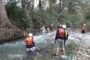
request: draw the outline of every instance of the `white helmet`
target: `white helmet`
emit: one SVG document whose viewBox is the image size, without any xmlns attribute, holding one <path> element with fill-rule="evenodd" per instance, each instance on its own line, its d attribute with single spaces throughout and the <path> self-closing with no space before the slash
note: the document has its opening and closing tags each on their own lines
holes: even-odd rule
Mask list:
<svg viewBox="0 0 90 60">
<path fill-rule="evenodd" d="M 63 26 L 61 24 L 57 26 L 59 27 L 59 28 Z"/>
<path fill-rule="evenodd" d="M 30 34 L 28 35 L 32 37 L 34 35 L 32 33 L 28 33 Z"/>
<path fill-rule="evenodd" d="M 82 24 L 85 26 L 87 24 Z"/>
<path fill-rule="evenodd" d="M 66 25 L 61 26 L 64 28 L 66 28 Z"/>
<path fill-rule="evenodd" d="M 61 23 L 59 26 L 62 27 Z"/>
</svg>

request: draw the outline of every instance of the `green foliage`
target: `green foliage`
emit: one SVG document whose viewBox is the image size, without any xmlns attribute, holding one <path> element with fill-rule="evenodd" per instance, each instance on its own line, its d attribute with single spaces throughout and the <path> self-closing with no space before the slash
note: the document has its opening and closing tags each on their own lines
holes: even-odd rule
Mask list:
<svg viewBox="0 0 90 60">
<path fill-rule="evenodd" d="M 51 3 L 55 3 L 57 1 L 55 0 L 49 0 Z"/>
<path fill-rule="evenodd" d="M 17 6 L 17 2 L 15 1 L 16 2 L 7 3 L 5 7 L 6 9 L 7 14 L 9 18 L 12 23 L 13 24 L 20 28 L 23 28 L 21 27 L 26 28 L 28 26 L 27 23 L 27 21 L 23 19 L 25 19 L 25 15 L 24 17 L 25 14 L 22 8 L 21 8 Z"/>
<path fill-rule="evenodd" d="M 72 14 L 68 16 L 67 17 L 67 18 L 72 24 L 74 28 L 77 27 L 79 27 L 81 22 L 79 16 L 76 15 L 78 14 Z"/>
<path fill-rule="evenodd" d="M 70 14 L 76 13 L 75 12 L 75 6 L 78 4 L 75 4 L 80 2 L 77 0 L 69 0 L 69 2 L 68 9 Z"/>
<path fill-rule="evenodd" d="M 85 19 L 88 20 L 90 19 L 90 11 L 86 12 L 85 16 L 86 14 Z"/>
<path fill-rule="evenodd" d="M 68 15 L 67 17 L 64 13 L 60 14 L 61 13 L 60 10 L 59 6 L 60 8 L 60 6 L 55 5 L 56 0 L 49 0 L 50 4 L 50 6 L 47 10 L 43 10 L 43 7 L 41 6 L 45 5 L 41 2 L 40 1 L 38 8 L 39 6 L 39 10 L 37 11 L 36 9 L 34 12 L 34 9 L 32 14 L 31 10 L 29 14 L 30 14 L 30 19 L 27 19 L 26 14 L 23 12 L 25 12 L 23 8 L 17 6 L 17 3 L 19 3 L 13 0 L 11 0 L 10 2 L 9 0 L 9 4 L 8 2 L 5 7 L 6 7 L 6 11 L 9 18 L 11 22 L 15 25 L 20 28 L 22 27 L 25 28 L 30 27 L 31 23 L 30 24 L 31 19 L 33 23 L 32 22 L 33 28 L 39 28 L 43 25 L 48 25 L 52 23 L 56 25 L 57 25 L 58 21 L 60 23 L 64 22 L 65 23 L 69 22 L 73 25 L 74 29 L 76 27 L 80 27 L 81 23 L 81 21 L 79 17 L 75 11 L 75 8 L 76 4 L 74 3 L 78 2 L 79 4 L 79 1 L 77 0 L 68 0 L 69 3 L 68 8 L 67 15 Z M 86 21 L 89 21 L 90 19 L 90 14 L 89 13 L 85 13 L 85 17 Z M 14 2 L 11 2 L 12 1 Z M 68 24 L 69 26 L 69 23 Z"/>
</svg>

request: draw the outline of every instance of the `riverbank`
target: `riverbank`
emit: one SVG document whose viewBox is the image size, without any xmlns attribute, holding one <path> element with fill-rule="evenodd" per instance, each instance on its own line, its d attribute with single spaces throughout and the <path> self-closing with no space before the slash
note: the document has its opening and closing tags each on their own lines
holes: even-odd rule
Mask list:
<svg viewBox="0 0 90 60">
<path fill-rule="evenodd" d="M 11 41 L 19 38 L 23 38 L 24 36 L 24 31 L 23 31 L 19 29 L 6 29 L 2 28 L 4 29 L 0 29 L 0 43 L 3 43 Z"/>
</svg>

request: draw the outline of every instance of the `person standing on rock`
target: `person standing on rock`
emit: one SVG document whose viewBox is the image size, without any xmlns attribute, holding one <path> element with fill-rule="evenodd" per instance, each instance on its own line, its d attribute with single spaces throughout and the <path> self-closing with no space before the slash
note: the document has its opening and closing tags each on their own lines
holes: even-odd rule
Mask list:
<svg viewBox="0 0 90 60">
<path fill-rule="evenodd" d="M 87 28 L 86 24 L 83 24 L 82 28 L 81 33 L 84 34 L 87 32 Z"/>
<path fill-rule="evenodd" d="M 61 50 L 64 56 L 65 54 L 66 56 L 65 49 L 64 41 L 65 33 L 65 29 L 61 26 L 63 25 L 59 25 L 57 30 L 55 39 L 56 49 L 56 54 L 53 55 L 58 56 L 59 54 L 60 49 Z"/>
</svg>

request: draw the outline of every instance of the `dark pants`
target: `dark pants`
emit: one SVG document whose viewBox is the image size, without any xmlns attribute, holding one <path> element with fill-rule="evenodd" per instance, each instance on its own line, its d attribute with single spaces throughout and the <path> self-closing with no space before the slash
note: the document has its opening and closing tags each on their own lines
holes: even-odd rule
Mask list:
<svg viewBox="0 0 90 60">
<path fill-rule="evenodd" d="M 27 50 L 27 53 L 32 55 L 36 55 L 37 51 L 36 50 L 34 51 L 29 50 L 28 52 Z M 35 47 L 35 45 L 26 45 L 26 48 L 31 48 Z"/>
<path fill-rule="evenodd" d="M 82 30 L 81 33 L 84 34 L 86 32 Z"/>
<path fill-rule="evenodd" d="M 64 40 L 64 44 L 65 46 L 66 42 L 67 39 Z"/>
<path fill-rule="evenodd" d="M 35 45 L 26 45 L 26 48 L 30 48 L 35 47 Z"/>
</svg>

